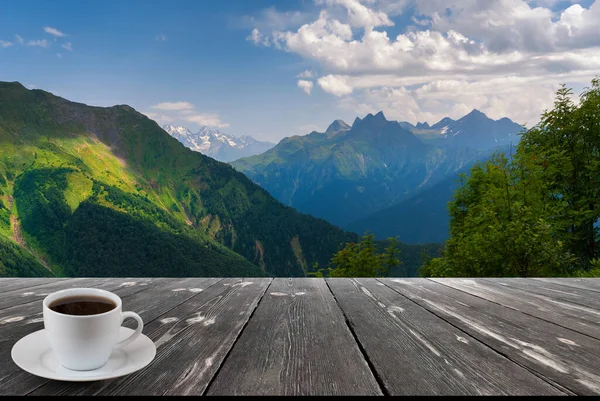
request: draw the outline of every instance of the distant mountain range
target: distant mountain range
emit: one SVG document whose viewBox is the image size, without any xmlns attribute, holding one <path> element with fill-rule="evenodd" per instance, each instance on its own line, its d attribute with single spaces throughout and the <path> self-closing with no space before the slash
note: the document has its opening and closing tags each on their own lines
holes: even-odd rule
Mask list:
<svg viewBox="0 0 600 401">
<path fill-rule="evenodd" d="M 250 136 L 245 136 L 237 137 L 214 130 L 207 127 L 202 127 L 198 132 L 193 132 L 189 129 L 182 126 L 164 125 L 163 129 L 168 133 L 190 149 L 214 158 L 219 161 L 228 162 L 241 158 L 262 153 L 276 145 L 274 143 L 259 141 Z"/>
<path fill-rule="evenodd" d="M 512 143 L 517 143 L 519 139 L 518 135 L 524 128 L 520 125 L 515 123 L 506 117 L 498 120 L 491 119 L 481 112 L 475 109 L 468 114 L 458 120 L 454 120 L 448 117 L 431 126 L 427 123 L 419 123 L 415 126 L 407 122 L 400 123 L 406 128 L 423 139 L 428 140 L 439 146 L 453 148 L 468 147 L 481 150 L 487 150 Z"/>
<path fill-rule="evenodd" d="M 312 132 L 308 135 L 285 138 L 275 147 L 260 155 L 244 158 L 231 163 L 237 169 L 243 172 L 282 202 L 337 225 L 362 234 L 367 229 L 381 238 L 398 235 L 400 240 L 409 243 L 441 242 L 447 238 L 448 217 L 445 204 L 450 200 L 459 172 L 467 171 L 475 161 L 488 159 L 494 149 L 507 148 L 509 143 L 516 144 L 523 127 L 506 118 L 494 121 L 476 109 L 460 119 L 445 118 L 435 124 L 420 123 L 415 126 L 407 122 L 388 121 L 382 113 L 369 114 L 363 119 L 357 118 L 351 126 L 340 120 L 334 121 L 324 133 Z"/>
</svg>

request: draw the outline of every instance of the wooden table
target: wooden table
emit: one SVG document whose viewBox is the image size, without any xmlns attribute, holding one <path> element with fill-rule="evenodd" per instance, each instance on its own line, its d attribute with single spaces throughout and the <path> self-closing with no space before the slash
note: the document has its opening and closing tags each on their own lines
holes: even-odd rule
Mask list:
<svg viewBox="0 0 600 401">
<path fill-rule="evenodd" d="M 349 395 L 505 394 L 600 394 L 600 279 L 377 279 L 163 278 L 83 279 L 0 279 L 0 394 L 63 395 L 87 394 L 272 395 L 344 394 Z M 146 323 L 143 331 L 157 345 L 157 355 L 153 362 L 140 371 L 118 379 L 86 383 L 57 382 L 37 377 L 20 370 L 11 359 L 10 352 L 16 341 L 30 333 L 43 328 L 41 300 L 49 293 L 68 287 L 95 287 L 114 291 L 123 299 L 124 309 L 138 312 Z"/>
</svg>

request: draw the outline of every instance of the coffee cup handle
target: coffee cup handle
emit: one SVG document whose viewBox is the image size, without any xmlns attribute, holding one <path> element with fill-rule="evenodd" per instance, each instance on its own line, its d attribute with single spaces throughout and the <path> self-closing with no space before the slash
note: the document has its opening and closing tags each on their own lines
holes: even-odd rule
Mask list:
<svg viewBox="0 0 600 401">
<path fill-rule="evenodd" d="M 117 343 L 115 347 L 122 347 L 131 343 L 137 339 L 141 335 L 143 327 L 143 322 L 141 318 L 136 312 L 127 311 L 122 313 L 121 325 L 126 318 L 134 318 L 137 322 L 137 327 L 134 333 L 127 338 Z"/>
</svg>

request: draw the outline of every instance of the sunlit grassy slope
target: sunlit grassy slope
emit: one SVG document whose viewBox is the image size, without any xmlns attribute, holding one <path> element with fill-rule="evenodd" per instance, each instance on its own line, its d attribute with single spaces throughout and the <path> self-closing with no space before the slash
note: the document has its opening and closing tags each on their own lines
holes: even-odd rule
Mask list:
<svg viewBox="0 0 600 401">
<path fill-rule="evenodd" d="M 355 237 L 321 220 L 300 214 L 276 201 L 263 190 L 229 166 L 189 150 L 167 134 L 154 122 L 127 106 L 100 108 L 69 102 L 40 90 L 29 91 L 17 83 L 0 83 L 0 249 L 15 249 L 37 264 L 26 271 L 0 270 L 0 275 L 147 276 L 301 275 L 316 262 L 325 263 L 341 243 Z"/>
</svg>

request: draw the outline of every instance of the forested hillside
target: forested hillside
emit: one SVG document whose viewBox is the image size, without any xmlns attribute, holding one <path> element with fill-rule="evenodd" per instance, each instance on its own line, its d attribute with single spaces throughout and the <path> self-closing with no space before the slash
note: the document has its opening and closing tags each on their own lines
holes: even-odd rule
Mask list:
<svg viewBox="0 0 600 401">
<path fill-rule="evenodd" d="M 26 268 L 28 275 L 40 274 L 102 276 L 202 276 L 249 275 L 302 276 L 316 262 L 325 263 L 341 244 L 357 237 L 316 218 L 301 214 L 279 203 L 265 191 L 228 165 L 187 149 L 151 120 L 127 106 L 100 108 L 71 102 L 40 90 L 28 90 L 18 83 L 0 83 L 0 236 L 4 242 L 9 241 L 14 257 L 38 262 Z"/>
<path fill-rule="evenodd" d="M 543 276 L 600 275 L 598 222 L 600 218 L 600 80 L 594 79 L 590 87 L 582 93 L 579 104 L 573 103 L 571 90 L 564 87 L 557 92 L 554 108 L 544 113 L 539 124 L 524 133 L 516 154 L 511 157 L 500 153 L 486 163 L 478 163 L 465 175 L 450 205 L 450 237 L 440 258 L 435 258 L 425 265 L 421 272 L 425 276 L 479 276 L 496 277 L 519 276 Z"/>
</svg>

